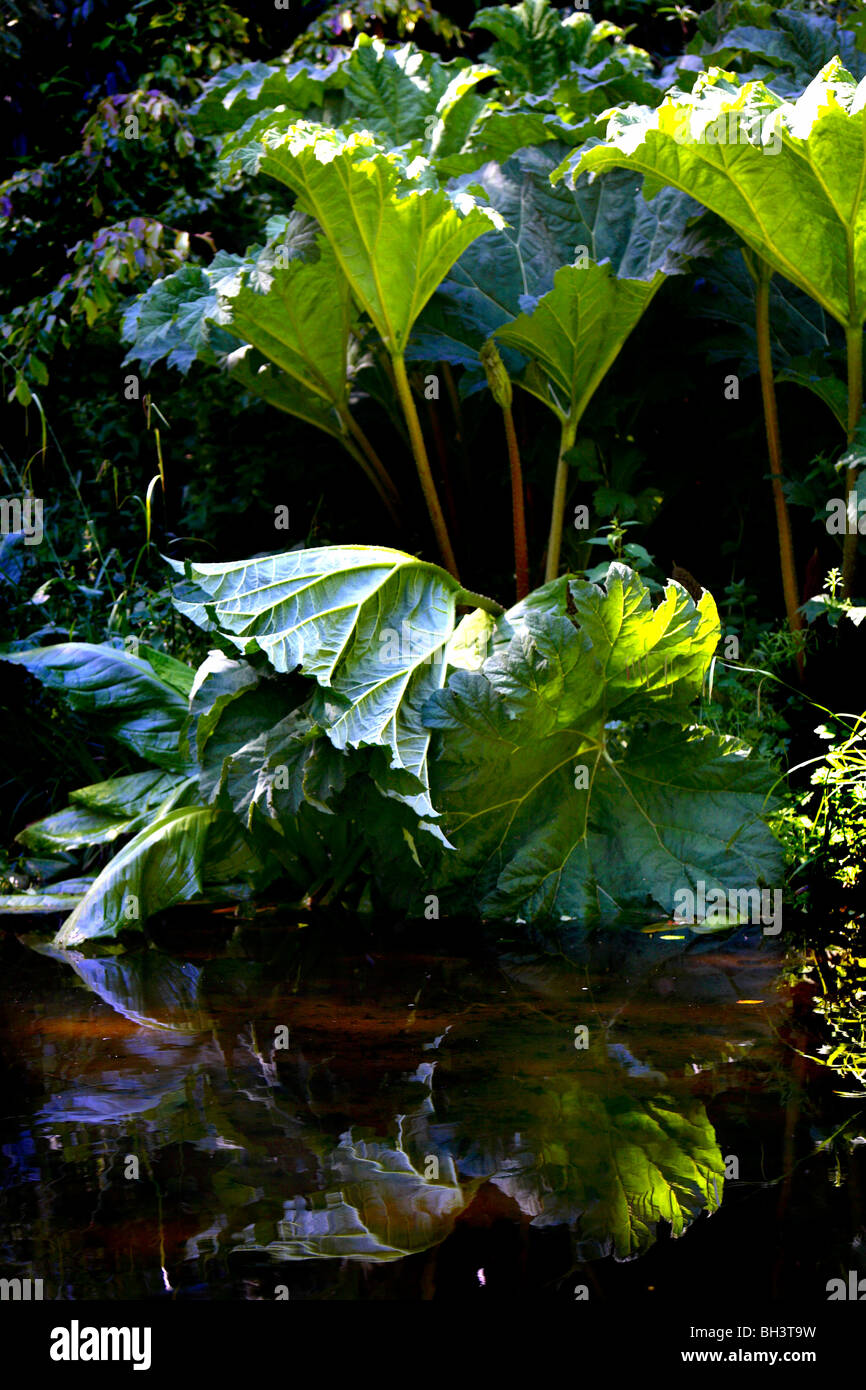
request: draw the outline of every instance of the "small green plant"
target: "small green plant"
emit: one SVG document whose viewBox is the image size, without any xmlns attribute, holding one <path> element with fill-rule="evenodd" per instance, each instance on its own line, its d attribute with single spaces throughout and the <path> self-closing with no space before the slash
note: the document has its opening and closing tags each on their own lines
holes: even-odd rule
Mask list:
<svg viewBox="0 0 866 1390">
<path fill-rule="evenodd" d="M 614 559 L 627 565 L 642 575 L 650 591 L 659 591 L 661 586 L 645 572 L 655 567 L 655 562 L 644 546 L 636 542 L 627 540 L 629 528 L 641 524 L 636 521 L 621 521 L 615 515 L 610 522 L 600 528 L 600 534 L 590 539 L 586 544 L 598 547 L 606 547 L 612 554 Z M 584 571 L 586 578 L 592 582 L 600 582 L 607 570 L 609 561 L 603 561 L 597 565 Z"/>
<path fill-rule="evenodd" d="M 811 620 L 822 617 L 826 619 L 831 628 L 837 627 L 842 619 L 846 618 L 858 628 L 866 616 L 866 607 L 855 604 L 841 592 L 843 585 L 843 577 L 839 569 L 834 567 L 828 571 L 824 583 L 825 593 L 815 596 L 803 605 L 803 613 Z"/>
</svg>

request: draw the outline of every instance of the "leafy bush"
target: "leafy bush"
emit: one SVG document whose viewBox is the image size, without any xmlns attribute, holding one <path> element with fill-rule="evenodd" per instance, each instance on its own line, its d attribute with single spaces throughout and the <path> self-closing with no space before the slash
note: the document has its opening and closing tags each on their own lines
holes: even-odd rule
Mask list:
<svg viewBox="0 0 866 1390">
<path fill-rule="evenodd" d="M 51 599 L 113 587 L 108 641 L 38 646 L 65 633 L 56 619 L 6 653 L 89 714 L 105 678 L 133 723 L 161 710 L 171 766 L 124 765 L 120 783 L 83 787 L 69 809 L 22 832 L 31 854 L 88 852 L 82 871 L 92 880 L 62 939 L 114 932 L 177 900 L 252 893 L 287 877 L 295 896 L 385 903 L 417 913 L 434 887 L 446 910 L 604 921 L 670 912 L 676 888 L 698 881 L 750 887 L 778 874 L 778 852 L 761 820 L 772 775 L 726 733 L 744 714 L 736 693 L 712 729 L 693 710 L 721 630 L 710 595 L 691 579 L 659 589 L 660 566 L 627 528 L 659 517 L 671 491 L 684 500 L 660 543 L 738 556 L 736 537 L 705 546 L 706 527 L 751 509 L 759 413 L 716 442 L 694 389 L 707 361 L 759 373 L 790 634 L 773 636 L 778 659 L 803 661 L 824 639 L 815 616 L 859 615 L 852 597 L 857 534 L 840 539 L 846 597 L 836 605 L 801 590 L 789 503 L 807 503 L 814 523 L 833 463 L 803 477 L 783 470 L 774 378 L 804 386 L 825 430 L 828 404 L 847 435 L 846 501 L 861 469 L 862 329 L 860 242 L 862 118 L 855 80 L 864 66 L 857 34 L 804 7 L 719 3 L 703 16 L 671 15 L 696 33 L 689 52 L 668 63 L 631 43 L 625 28 L 537 0 L 480 10 L 465 35 L 426 5 L 378 3 L 328 13 L 275 62 L 238 62 L 240 37 L 222 11 L 232 40 L 189 74 L 159 70 L 166 82 L 105 93 L 89 107 L 83 148 L 18 172 L 1 192 L 11 256 L 31 257 L 40 208 L 88 168 L 87 206 L 100 225 L 77 238 L 60 281 L 56 254 L 40 274 L 41 307 L 8 301 L 4 320 L 11 393 L 25 407 L 52 386 L 48 358 L 101 332 L 111 344 L 121 305 L 130 363 L 147 373 L 145 404 L 179 372 L 184 495 L 173 516 L 203 518 L 212 555 L 226 553 L 212 526 L 254 502 L 279 512 L 257 479 L 262 455 L 295 491 L 327 490 L 332 449 L 347 454 L 379 496 L 372 520 L 359 512 L 357 539 L 396 539 L 403 549 L 317 543 L 317 508 L 292 551 L 274 556 L 269 533 L 257 560 L 189 565 L 174 590 L 174 605 L 221 646 L 200 668 L 168 666 L 153 614 L 141 656 L 119 653 L 118 605 L 137 604 L 153 538 L 155 496 L 175 485 L 154 431 L 159 472 L 122 489 L 114 465 L 99 468 L 144 511 L 146 540 L 128 576 L 110 560 L 52 582 Z M 462 586 L 504 588 L 492 526 L 508 460 L 518 604 L 507 612 Z M 203 436 L 230 416 L 239 468 L 229 496 L 214 496 L 228 446 Z M 451 45 L 452 58 L 359 32 L 366 25 Z M 747 122 L 736 147 L 703 139 L 715 121 Z M 658 351 L 658 294 L 677 326 Z M 763 750 L 784 745 L 783 728 L 760 732 L 743 722 Z M 339 487 L 322 539 L 341 540 Z M 435 537 L 442 568 L 409 554 Z M 633 564 L 594 567 L 596 545 Z M 662 403 L 647 430 L 648 402 L 663 377 Z M 491 644 L 480 668 L 469 653 L 475 638 Z M 147 198 L 135 198 L 136 170 L 148 168 Z M 13 631 L 28 631 L 24 591 Z M 133 149 L 123 127 L 148 124 Z M 175 545 L 167 502 L 164 551 Z M 103 846 L 129 841 L 107 864 Z M 126 737 L 132 760 L 152 757 Z M 805 408 L 786 392 L 791 421 Z M 14 545 L 3 555 L 22 577 Z M 423 498 L 430 534 L 417 525 Z"/>
<path fill-rule="evenodd" d="M 235 660 L 215 650 L 196 673 L 161 654 L 75 644 L 4 654 L 86 711 L 110 713 L 112 734 L 156 769 L 76 791 L 69 809 L 29 827 L 18 837 L 27 848 L 44 854 L 133 837 L 86 887 L 79 879 L 5 900 L 6 908 L 49 911 L 80 898 L 56 939 L 59 946 L 117 932 L 164 908 L 202 894 L 249 895 L 285 873 L 309 895 L 317 878 L 339 893 L 353 867 L 372 862 L 377 899 L 415 916 L 441 897 L 444 910 L 474 909 L 486 916 L 608 922 L 671 914 L 677 891 L 698 881 L 727 890 L 770 882 L 780 871 L 778 847 L 762 820 L 772 775 L 741 743 L 694 724 L 692 710 L 719 637 L 718 617 L 708 592 L 696 603 L 681 585 L 669 584 L 657 608 L 639 575 L 614 561 L 602 586 L 563 577 L 498 617 L 477 608 L 458 623 L 457 605 L 471 599 L 446 571 L 395 551 L 359 547 L 292 552 L 233 565 L 189 565 L 173 596 L 179 610 L 243 654 Z"/>
</svg>

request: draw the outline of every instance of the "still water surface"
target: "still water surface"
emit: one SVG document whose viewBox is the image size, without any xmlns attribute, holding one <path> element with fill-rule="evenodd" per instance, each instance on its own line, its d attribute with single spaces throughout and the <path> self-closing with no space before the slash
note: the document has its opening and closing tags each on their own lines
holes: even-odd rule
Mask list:
<svg viewBox="0 0 866 1390">
<path fill-rule="evenodd" d="M 785 984 L 780 948 L 753 927 L 721 940 L 678 929 L 565 940 L 553 952 L 436 923 L 377 930 L 360 922 L 204 921 L 180 935 L 176 917 L 148 949 L 115 954 L 105 948 L 62 953 L 8 935 L 1 941 L 0 1030 L 3 1072 L 0 1244 L 3 1276 L 43 1278 L 46 1297 L 58 1299 L 458 1299 L 493 1298 L 671 1300 L 688 1296 L 825 1300 L 827 1279 L 866 1270 L 862 1176 L 866 1106 L 834 1094 L 831 1075 L 800 1055 L 809 1049 L 796 993 Z"/>
</svg>

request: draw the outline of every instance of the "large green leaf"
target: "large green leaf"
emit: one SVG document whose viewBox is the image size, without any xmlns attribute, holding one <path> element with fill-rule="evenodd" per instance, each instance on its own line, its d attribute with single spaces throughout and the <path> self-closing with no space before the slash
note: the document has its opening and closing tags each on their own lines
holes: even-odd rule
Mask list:
<svg viewBox="0 0 866 1390">
<path fill-rule="evenodd" d="M 300 209 L 315 217 L 324 232 L 360 306 L 367 312 L 390 352 L 402 353 L 414 321 L 450 268 L 469 244 L 501 221 L 492 210 L 481 208 L 467 192 L 452 195 L 441 189 L 418 186 L 425 162 L 417 161 L 407 167 L 400 153 L 386 151 L 366 132 L 347 133 L 300 121 L 287 132 L 266 129 L 244 152 L 245 166 L 271 174 L 295 192 Z"/>
<path fill-rule="evenodd" d="M 772 10 L 766 24 L 740 23 L 725 27 L 702 43 L 693 44 L 694 51 L 701 53 L 708 66 L 728 68 L 735 67 L 746 75 L 756 78 L 763 77 L 769 86 L 784 96 L 796 95 L 825 65 L 838 56 L 849 70 L 859 79 L 866 75 L 866 55 L 858 49 L 855 35 L 829 15 L 814 14 L 795 9 L 763 7 Z"/>
<path fill-rule="evenodd" d="M 15 838 L 30 851 L 65 851 L 84 846 L 109 843 L 121 836 L 135 833 L 188 798 L 196 785 L 195 779 L 179 774 L 154 771 L 119 777 L 74 791 L 70 795 L 72 806 L 30 825 Z"/>
<path fill-rule="evenodd" d="M 470 27 L 487 30 L 495 35 L 495 42 L 483 56 L 498 68 L 506 85 L 516 92 L 542 92 L 574 66 L 596 64 L 609 57 L 621 43 L 624 31 L 607 20 L 597 24 L 589 14 L 573 12 L 565 16 L 547 0 L 523 0 L 518 5 L 483 8 L 478 11 Z M 651 68 L 649 54 L 622 44 L 621 53 L 638 67 Z"/>
<path fill-rule="evenodd" d="M 536 96 L 528 95 L 508 107 L 493 99 L 480 103 L 472 122 L 459 141 L 453 139 L 431 153 L 439 177 L 457 176 L 476 171 L 491 161 L 502 163 L 524 149 L 556 141 L 572 148 L 578 147 L 593 135 L 602 136 L 606 122 L 596 115 L 578 119 L 570 109 L 564 109 L 548 95 Z"/>
<path fill-rule="evenodd" d="M 655 112 L 632 107 L 612 115 L 605 144 L 592 147 L 565 162 L 561 169 L 601 171 L 622 166 L 648 175 L 654 189 L 665 184 L 691 194 L 730 225 L 752 251 L 812 297 L 844 326 L 861 327 L 866 317 L 866 165 L 866 93 L 836 59 L 829 63 L 796 101 L 786 103 L 759 81 L 738 87 L 732 75 L 715 71 L 700 78 L 690 96 L 673 91 Z"/>
<path fill-rule="evenodd" d="M 223 789 L 227 761 L 236 757 L 251 742 L 290 716 L 298 700 L 293 696 L 292 683 L 278 678 L 269 666 L 254 667 L 244 660 L 231 660 L 221 652 L 213 651 L 199 669 L 190 702 L 190 724 L 184 735 L 194 745 L 199 766 L 199 788 L 202 800 L 209 804 L 217 800 Z"/>
<path fill-rule="evenodd" d="M 502 165 L 491 162 L 472 176 L 507 225 L 482 237 L 465 251 L 418 322 L 410 354 L 472 365 L 486 337 L 509 324 L 498 340 L 508 344 L 508 333 L 526 334 L 523 347 L 516 340 L 509 344 L 525 355 L 536 356 L 536 345 L 547 355 L 557 379 L 567 378 L 566 395 L 580 399 L 589 383 L 597 384 L 595 367 L 612 359 L 662 280 L 661 273 L 672 273 L 685 267 L 685 227 L 700 210 L 697 203 L 671 190 L 650 205 L 640 195 L 640 177 L 624 172 L 591 183 L 583 178 L 573 190 L 560 183 L 551 187 L 550 176 L 561 161 L 562 145 L 523 150 Z M 545 324 L 519 312 L 553 290 L 555 273 L 575 260 L 579 247 L 590 262 L 575 275 L 563 274 L 564 290 L 541 311 Z M 572 323 L 570 330 L 557 321 L 565 306 Z M 595 265 L 606 260 L 615 276 Z M 552 314 L 554 335 L 548 331 Z"/>
<path fill-rule="evenodd" d="M 214 284 L 215 277 L 240 268 L 242 259 L 220 252 L 208 269 L 187 263 L 169 276 L 158 279 L 126 309 L 123 321 L 123 338 L 132 345 L 124 362 L 140 361 L 146 369 L 164 360 L 185 373 L 196 359 L 214 363 L 220 350 L 227 351 L 238 346 L 238 339 L 227 330 L 229 314 L 226 306 L 221 305 Z"/>
<path fill-rule="evenodd" d="M 523 296 L 537 297 L 552 289 L 555 270 L 572 259 L 584 228 L 576 200 L 565 187 L 551 188 L 549 176 L 561 158 L 561 147 L 556 145 L 554 155 L 543 149 L 525 149 L 503 164 L 489 163 L 472 176 L 471 182 L 482 187 L 489 202 L 502 216 L 506 225 L 476 240 L 460 257 L 416 324 L 409 356 L 477 366 L 479 349 L 494 330 L 519 314 Z"/>
<path fill-rule="evenodd" d="M 579 122 L 625 103 L 636 102 L 654 106 L 661 100 L 662 92 L 653 76 L 650 56 L 628 46 L 622 46 L 611 55 L 592 66 L 575 68 L 554 85 L 550 94 L 560 109 L 568 109 L 572 122 Z"/>
<path fill-rule="evenodd" d="M 251 247 L 244 257 L 219 253 L 207 268 L 187 265 L 155 283 L 126 312 L 123 334 L 132 345 L 125 361 L 141 361 L 147 368 L 163 360 L 185 372 L 195 360 L 226 366 L 240 383 L 282 408 L 337 434 L 339 417 L 348 404 L 348 349 L 352 310 L 348 284 L 336 264 L 331 248 L 309 219 L 294 213 L 290 218 L 273 218 L 267 227 L 272 235 L 264 247 Z M 289 379 L 262 371 L 264 358 Z"/>
<path fill-rule="evenodd" d="M 0 895 L 0 913 L 20 915 L 57 913 L 61 912 L 68 913 L 80 903 L 94 882 L 93 875 L 83 878 L 64 880 L 45 886 L 32 887 L 18 893 L 7 895 Z"/>
<path fill-rule="evenodd" d="M 480 82 L 498 75 L 495 66 L 472 65 L 460 57 L 447 65 L 408 44 L 396 50 L 362 35 L 345 68 L 347 78 L 345 123 L 354 116 L 354 124 L 370 131 L 386 145 L 411 144 L 413 152 L 429 157 L 440 177 L 472 170 L 491 158 L 505 158 L 521 147 L 558 138 L 575 146 L 590 133 L 580 125 L 591 113 L 604 111 L 618 100 L 652 100 L 656 91 L 617 60 L 609 59 L 604 73 L 573 70 L 568 89 L 538 96 L 522 91 L 518 105 L 506 107 L 496 96 L 482 97 L 475 92 Z"/>
<path fill-rule="evenodd" d="M 84 643 L 65 643 L 50 647 L 0 653 L 0 659 L 22 666 L 49 688 L 62 693 L 74 710 L 99 717 L 101 730 L 157 766 L 168 769 L 183 770 L 186 765 L 178 750 L 179 734 L 187 714 L 187 702 L 176 686 L 161 678 L 147 660 L 117 647 Z"/>
<path fill-rule="evenodd" d="M 457 672 L 427 706 L 426 721 L 442 731 L 432 769 L 433 799 L 444 812 L 443 828 L 459 853 L 442 860 L 445 878 L 466 885 L 483 912 L 494 916 L 557 917 L 608 921 L 627 911 L 651 916 L 673 911 L 676 891 L 703 879 L 707 887 L 742 888 L 769 882 L 781 871 L 776 843 L 759 818 L 772 777 L 734 741 L 688 725 L 688 702 L 696 694 L 720 633 L 714 603 L 706 592 L 697 606 L 682 587 L 670 583 L 657 610 L 638 574 L 613 563 L 603 588 L 582 581 L 556 580 L 500 620 L 496 647 L 480 673 Z"/>
<path fill-rule="evenodd" d="M 305 60 L 282 66 L 254 62 L 227 66 L 206 84 L 201 95 L 191 108 L 194 127 L 201 134 L 220 134 L 238 129 L 258 112 L 283 105 L 302 113 L 311 106 L 321 106 L 327 89 L 345 86 L 345 54 L 340 54 L 330 65 L 319 67 Z"/>
<path fill-rule="evenodd" d="M 252 830 L 257 814 L 270 820 L 285 837 L 290 823 L 305 803 L 326 814 L 333 815 L 331 801 L 345 786 L 349 761 L 323 734 L 322 730 L 304 714 L 293 712 L 243 743 L 237 743 L 222 763 L 218 792 L 225 794 L 234 810 Z"/>
<path fill-rule="evenodd" d="M 691 311 L 706 320 L 709 333 L 704 337 L 708 362 L 737 360 L 740 377 L 759 372 L 755 326 L 756 285 L 732 230 L 719 225 L 725 236 L 736 244 L 710 247 L 691 263 L 698 293 L 691 296 Z M 826 316 L 819 305 L 790 281 L 775 275 L 770 282 L 770 329 L 773 361 L 781 366 L 792 363 L 792 359 L 814 355 L 821 360 L 829 351 Z"/>
<path fill-rule="evenodd" d="M 393 49 L 362 34 L 345 66 L 346 86 L 346 120 L 372 132 L 387 145 L 397 146 L 416 141 L 427 150 L 435 150 L 457 142 L 461 128 L 471 121 L 478 105 L 466 100 L 479 82 L 496 73 L 490 66 L 472 65 L 460 57 L 447 64 L 409 44 Z"/>
<path fill-rule="evenodd" d="M 553 289 L 541 298 L 531 313 L 524 313 L 495 332 L 496 339 L 533 360 L 519 383 L 553 411 L 563 424 L 576 425 L 591 397 L 665 278 L 660 271 L 649 281 L 619 279 L 610 266 L 591 263 L 585 266 L 564 266 L 556 273 Z"/>
<path fill-rule="evenodd" d="M 427 753 L 430 735 L 419 714 L 430 695 L 444 684 L 447 646 L 455 627 L 456 606 L 463 591 L 452 577 L 438 567 L 391 549 L 356 546 L 311 549 L 231 564 L 189 564 L 186 581 L 176 587 L 173 600 L 179 610 L 202 627 L 218 629 L 243 652 L 259 647 L 279 673 L 299 669 L 327 688 L 333 704 L 321 712 L 320 722 L 336 748 L 382 745 L 390 749 L 393 769 L 411 774 L 415 792 L 408 797 L 420 814 L 432 814 L 427 788 Z M 170 562 L 179 573 L 185 572 L 182 563 Z"/>
<path fill-rule="evenodd" d="M 537 301 L 521 300 L 526 311 L 494 332 L 497 341 L 532 359 L 519 384 L 543 401 L 570 430 L 574 429 L 593 394 L 667 275 L 681 271 L 686 265 L 684 238 L 689 223 L 698 209 L 693 201 L 669 190 L 666 199 L 648 204 L 640 193 L 637 180 L 619 178 L 615 180 L 576 180 L 573 192 L 574 217 L 564 216 L 564 205 L 559 204 L 559 237 L 573 233 L 575 263 L 563 265 L 555 274 L 552 288 Z M 535 159 L 544 159 L 544 151 L 533 151 Z M 539 201 L 542 214 L 550 202 Z"/>
<path fill-rule="evenodd" d="M 300 228 L 294 227 L 286 244 L 294 256 L 284 268 L 278 264 L 273 245 L 231 274 L 221 277 L 216 288 L 231 331 L 252 345 L 289 376 L 335 408 L 347 403 L 347 358 L 350 326 L 353 315 L 348 284 L 337 266 L 332 250 L 322 236 L 306 243 L 301 256 L 292 240 L 300 235 Z"/>
<path fill-rule="evenodd" d="M 152 914 L 200 895 L 206 883 L 224 883 L 234 880 L 246 880 L 251 886 L 262 873 L 262 865 L 247 844 L 239 837 L 235 819 L 213 807 L 176 808 L 141 831 L 104 868 L 55 937 L 56 946 L 69 947 L 95 937 L 115 936 L 122 930 L 139 928 Z"/>
</svg>

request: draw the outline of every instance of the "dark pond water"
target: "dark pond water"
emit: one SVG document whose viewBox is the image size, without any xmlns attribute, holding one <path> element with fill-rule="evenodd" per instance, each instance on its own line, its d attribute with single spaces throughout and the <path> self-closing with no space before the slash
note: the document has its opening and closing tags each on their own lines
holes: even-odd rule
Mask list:
<svg viewBox="0 0 866 1390">
<path fill-rule="evenodd" d="M 139 952 L 56 953 L 7 935 L 0 944 L 2 1071 L 0 1246 L 3 1276 L 41 1278 L 51 1299 L 475 1300 L 493 1298 L 671 1300 L 686 1294 L 821 1302 L 828 1280 L 863 1268 L 863 1157 L 866 1107 L 836 1094 L 831 1073 L 806 1060 L 805 1007 L 787 984 L 779 947 L 753 927 L 722 941 L 677 929 L 564 942 L 549 952 L 434 923 L 377 931 L 362 923 L 236 922 L 226 917 L 182 932 L 176 924 Z"/>
</svg>

